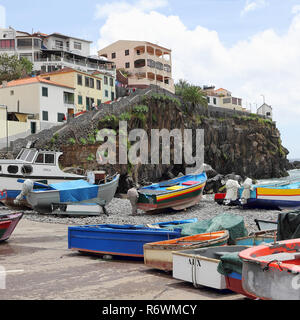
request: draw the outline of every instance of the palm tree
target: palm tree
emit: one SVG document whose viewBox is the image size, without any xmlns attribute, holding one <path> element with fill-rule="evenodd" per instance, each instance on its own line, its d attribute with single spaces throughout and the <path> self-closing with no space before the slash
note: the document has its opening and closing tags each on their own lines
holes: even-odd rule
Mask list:
<svg viewBox="0 0 300 320">
<path fill-rule="evenodd" d="M 193 104 L 192 105 L 192 109 L 194 110 L 197 104 L 205 107 L 207 107 L 208 103 L 207 100 L 200 87 L 194 86 L 190 86 L 182 90 L 182 97 L 184 102 Z"/>
<path fill-rule="evenodd" d="M 184 89 L 188 88 L 189 86 L 190 88 L 190 84 L 185 80 L 181 79 L 175 84 L 175 94 L 179 96 L 181 96 Z"/>
</svg>

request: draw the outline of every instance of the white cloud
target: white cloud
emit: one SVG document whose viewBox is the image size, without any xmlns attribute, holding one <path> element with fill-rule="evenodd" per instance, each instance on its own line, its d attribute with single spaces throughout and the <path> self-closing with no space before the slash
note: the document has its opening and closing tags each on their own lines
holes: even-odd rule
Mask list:
<svg viewBox="0 0 300 320">
<path fill-rule="evenodd" d="M 4 6 L 0 5 L 0 28 L 5 28 L 6 26 L 6 11 Z"/>
<path fill-rule="evenodd" d="M 156 11 L 149 11 L 129 5 L 125 11 L 109 13 L 100 31 L 100 37 L 97 44 L 100 49 L 115 41 L 123 39 L 130 40 L 142 40 L 157 43 L 172 50 L 173 76 L 176 82 L 181 78 L 198 85 L 214 84 L 218 87 L 224 87 L 231 91 L 233 95 L 243 98 L 244 103 L 252 104 L 252 111 L 264 101 L 261 95 L 265 95 L 266 103 L 273 105 L 275 119 L 280 127 L 288 128 L 292 124 L 296 125 L 300 116 L 300 79 L 299 75 L 300 67 L 300 12 L 296 12 L 291 21 L 288 31 L 284 34 L 278 34 L 272 28 L 253 35 L 250 39 L 240 41 L 229 48 L 223 45 L 217 32 L 198 25 L 195 29 L 188 29 L 178 16 L 167 16 Z"/>
<path fill-rule="evenodd" d="M 125 1 L 119 2 L 106 3 L 106 4 L 102 5 L 98 4 L 96 7 L 96 11 L 95 16 L 97 18 L 104 18 L 109 16 L 114 13 L 118 14 L 126 11 L 136 9 L 140 11 L 146 12 L 163 7 L 164 7 L 168 4 L 168 0 L 139 0 L 132 4 L 129 3 Z"/>
<path fill-rule="evenodd" d="M 263 8 L 267 6 L 269 4 L 265 1 L 267 0 L 247 0 L 245 6 L 241 12 L 241 16 L 245 15 L 246 14 L 251 11 L 255 11 L 255 10 Z"/>
</svg>

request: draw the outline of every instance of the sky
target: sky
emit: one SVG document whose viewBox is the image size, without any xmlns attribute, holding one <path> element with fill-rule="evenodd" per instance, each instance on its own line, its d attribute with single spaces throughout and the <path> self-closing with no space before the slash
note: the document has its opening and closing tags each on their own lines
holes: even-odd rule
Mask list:
<svg viewBox="0 0 300 320">
<path fill-rule="evenodd" d="M 289 159 L 300 158 L 300 145 L 298 141 L 300 134 L 300 77 L 300 0 L 143 0 L 85 0 L 84 2 L 75 0 L 52 0 L 44 3 L 39 0 L 26 0 L 26 6 L 19 0 L 0 0 L 0 26 L 11 26 L 18 30 L 30 32 L 35 31 L 46 33 L 56 32 L 93 41 L 92 53 L 117 40 L 143 40 L 156 43 L 172 50 L 173 74 L 174 80 L 184 79 L 195 85 L 212 85 L 228 89 L 234 96 L 243 98 L 243 105 L 254 112 L 264 101 L 272 106 L 277 127 L 280 131 L 283 144 L 290 152 Z"/>
</svg>

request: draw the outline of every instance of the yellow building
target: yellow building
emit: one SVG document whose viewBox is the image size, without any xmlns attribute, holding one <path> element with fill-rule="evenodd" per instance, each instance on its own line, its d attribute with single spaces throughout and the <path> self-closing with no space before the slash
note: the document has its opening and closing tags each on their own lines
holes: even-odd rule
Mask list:
<svg viewBox="0 0 300 320">
<path fill-rule="evenodd" d="M 116 96 L 115 91 L 115 80 L 113 76 L 99 72 L 95 72 L 87 73 L 83 72 L 70 68 L 64 68 L 64 69 L 50 73 L 42 74 L 41 77 L 62 84 L 74 87 L 75 89 L 75 99 L 74 103 L 76 108 L 76 112 L 79 112 L 91 109 L 93 105 L 100 106 L 101 103 L 103 103 L 114 100 Z"/>
</svg>

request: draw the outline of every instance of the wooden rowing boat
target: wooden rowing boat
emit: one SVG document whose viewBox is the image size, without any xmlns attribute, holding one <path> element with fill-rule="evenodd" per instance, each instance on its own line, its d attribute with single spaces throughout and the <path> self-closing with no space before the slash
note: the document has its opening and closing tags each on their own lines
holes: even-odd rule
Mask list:
<svg viewBox="0 0 300 320">
<path fill-rule="evenodd" d="M 214 232 L 210 233 L 206 233 L 175 239 L 152 243 L 144 244 L 144 262 L 147 266 L 166 271 L 173 271 L 173 264 L 172 251 L 179 251 L 189 249 L 194 249 L 203 247 L 218 246 L 226 245 L 229 238 L 229 232 L 226 230 L 222 231 Z"/>
<path fill-rule="evenodd" d="M 0 241 L 4 241 L 8 240 L 15 229 L 17 225 L 21 219 L 23 215 L 23 213 L 15 213 L 13 214 L 8 214 L 0 215 Z"/>
<path fill-rule="evenodd" d="M 176 221 L 164 222 L 148 225 L 121 225 L 109 224 L 85 226 L 68 227 L 68 248 L 77 251 L 95 253 L 105 255 L 111 255 L 142 258 L 144 257 L 143 246 L 147 243 L 155 242 L 172 239 L 180 238 L 181 234 L 181 229 L 168 230 L 168 227 L 176 227 L 177 225 L 195 222 L 195 219 L 188 219 Z"/>
<path fill-rule="evenodd" d="M 178 178 L 144 187 L 137 190 L 138 191 L 137 208 L 146 212 L 155 210 L 159 210 L 167 208 L 171 208 L 175 210 L 181 210 L 195 205 L 201 200 L 203 192 L 207 179 L 205 172 L 200 174 L 188 175 Z"/>
<path fill-rule="evenodd" d="M 227 288 L 225 276 L 219 273 L 217 269 L 220 262 L 220 257 L 228 253 L 239 252 L 249 247 L 247 246 L 239 246 L 231 245 L 229 246 L 220 246 L 196 249 L 186 250 L 177 252 L 173 252 L 173 277 L 177 279 L 193 283 L 196 287 L 200 285 L 222 290 Z"/>
</svg>

